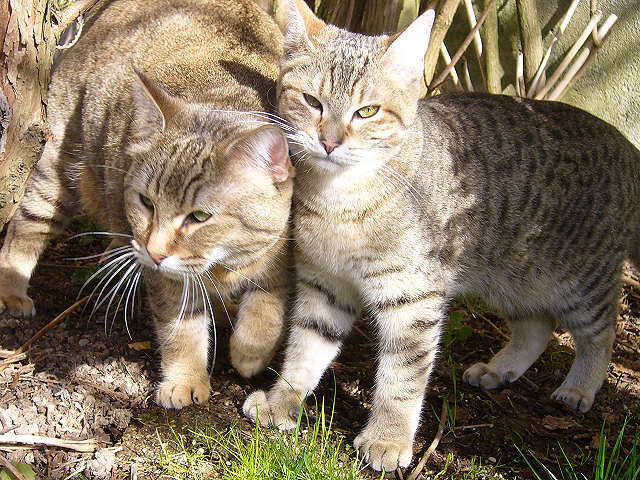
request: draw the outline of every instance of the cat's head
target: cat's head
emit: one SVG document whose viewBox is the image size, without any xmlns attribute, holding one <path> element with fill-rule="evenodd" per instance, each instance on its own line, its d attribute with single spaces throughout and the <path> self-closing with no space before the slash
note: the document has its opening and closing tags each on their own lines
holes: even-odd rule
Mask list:
<svg viewBox="0 0 640 480">
<path fill-rule="evenodd" d="M 280 129 L 248 114 L 215 110 L 174 97 L 141 75 L 133 90 L 134 116 L 130 128 L 127 154 L 131 160 L 131 166 L 125 180 L 125 207 L 127 219 L 131 228 L 138 262 L 171 276 L 188 272 L 201 273 L 215 265 L 242 267 L 262 258 L 285 234 L 289 217 L 293 170 L 289 161 L 286 139 Z"/>
<path fill-rule="evenodd" d="M 397 152 L 416 114 L 417 102 L 423 93 L 424 58 L 434 17 L 433 10 L 425 12 L 401 33 L 393 36 L 368 36 L 349 32 L 327 24 L 315 16 L 302 0 L 285 0 L 285 9 L 281 21 L 285 39 L 279 86 L 279 114 L 296 130 L 289 137 L 294 159 L 321 171 L 340 172 L 346 167 L 377 168 Z"/>
</svg>

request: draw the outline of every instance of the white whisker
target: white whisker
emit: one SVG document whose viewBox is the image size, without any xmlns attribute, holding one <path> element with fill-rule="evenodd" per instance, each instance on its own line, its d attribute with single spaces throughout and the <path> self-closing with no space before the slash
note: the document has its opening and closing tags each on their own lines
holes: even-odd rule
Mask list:
<svg viewBox="0 0 640 480">
<path fill-rule="evenodd" d="M 106 252 L 101 253 L 97 254 L 80 257 L 67 257 L 63 260 L 71 261 L 75 261 L 91 259 L 105 256 L 104 257 L 104 261 L 123 252 L 126 250 L 134 251 L 129 245 L 119 247 L 115 248 Z"/>
<path fill-rule="evenodd" d="M 223 298 L 219 290 L 212 277 L 207 270 L 203 273 L 205 274 L 216 291 L 222 303 L 223 308 L 230 324 L 233 331 L 234 327 L 235 328 L 231 320 Z"/>
</svg>

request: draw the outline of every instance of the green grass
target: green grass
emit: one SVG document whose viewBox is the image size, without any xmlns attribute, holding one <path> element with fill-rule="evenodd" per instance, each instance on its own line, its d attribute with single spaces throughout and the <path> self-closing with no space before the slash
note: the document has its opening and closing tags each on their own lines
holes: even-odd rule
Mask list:
<svg viewBox="0 0 640 480">
<path fill-rule="evenodd" d="M 561 453 L 560 457 L 556 457 L 556 464 L 552 467 L 547 466 L 531 452 L 531 459 L 524 454 L 520 448 L 516 448 L 538 480 L 640 480 L 640 430 L 636 429 L 634 440 L 628 453 L 623 451 L 622 440 L 629 421 L 627 417 L 617 436 L 612 448 L 608 448 L 607 437 L 604 432 L 604 422 L 601 431 L 598 449 L 593 461 L 592 475 L 588 477 L 576 470 L 577 466 L 569 459 L 561 445 L 559 447 Z M 552 469 L 559 468 L 556 474 Z"/>
<path fill-rule="evenodd" d="M 305 410 L 301 411 L 296 428 L 291 433 L 283 433 L 275 429 L 261 427 L 257 425 L 250 429 L 243 429 L 239 422 L 222 432 L 212 426 L 190 429 L 184 435 L 169 427 L 172 434 L 170 440 L 163 440 L 157 431 L 157 437 L 162 453 L 155 465 L 148 465 L 152 469 L 160 468 L 164 477 L 179 479 L 200 479 L 211 478 L 214 473 L 222 480 L 248 480 L 252 479 L 295 480 L 302 479 L 317 480 L 358 480 L 361 472 L 367 466 L 344 441 L 344 437 L 331 428 L 333 412 L 327 418 L 323 399 L 315 421 L 311 422 Z"/>
</svg>

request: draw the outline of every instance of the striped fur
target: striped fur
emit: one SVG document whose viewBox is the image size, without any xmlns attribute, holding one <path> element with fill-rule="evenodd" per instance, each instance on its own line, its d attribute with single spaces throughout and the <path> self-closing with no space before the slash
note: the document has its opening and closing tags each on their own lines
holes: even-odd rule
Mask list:
<svg viewBox="0 0 640 480">
<path fill-rule="evenodd" d="M 289 214 L 292 191 L 286 139 L 265 113 L 273 105 L 282 37 L 275 24 L 250 0 L 116 0 L 98 5 L 78 44 L 64 55 L 56 68 L 49 92 L 49 118 L 52 134 L 29 182 L 25 196 L 10 226 L 0 256 L 0 305 L 16 316 L 29 317 L 36 313 L 27 292 L 29 278 L 47 242 L 62 232 L 69 219 L 81 208 L 95 216 L 116 239 L 106 256 L 113 283 L 99 284 L 113 308 L 124 307 L 125 321 L 129 302 L 142 271 L 161 352 L 162 378 L 155 398 L 161 406 L 178 408 L 209 397 L 208 355 L 213 316 L 212 297 L 222 300 L 234 295 L 241 300 L 230 348 L 232 363 L 243 376 L 250 376 L 263 369 L 277 348 L 282 334 L 287 282 Z M 200 223 L 191 213 L 201 211 L 212 215 Z M 127 302 L 112 301 L 119 288 Z M 252 28 L 235 28 L 246 23 Z"/>
<path fill-rule="evenodd" d="M 476 364 L 463 374 L 467 382 L 487 388 L 499 387 L 520 377 L 544 350 L 557 321 L 570 331 L 577 345 L 577 356 L 565 381 L 552 396 L 583 412 L 589 410 L 604 379 L 614 337 L 621 268 L 625 259 L 640 261 L 640 152 L 615 129 L 587 113 L 563 104 L 480 94 L 441 95 L 421 101 L 416 78 L 401 78 L 412 69 L 405 64 L 407 57 L 420 66 L 428 36 L 428 26 L 414 47 L 409 46 L 394 57 L 393 46 L 404 37 L 366 37 L 327 26 L 321 29 L 302 2 L 290 9 L 284 45 L 298 45 L 286 51 L 281 64 L 279 112 L 296 131 L 288 137 L 299 166 L 293 205 L 298 285 L 293 321 L 281 379 L 268 393 L 256 392 L 245 402 L 245 413 L 255 419 L 257 407 L 273 423 L 285 428 L 293 426 L 300 399 L 311 393 L 362 309 L 369 312 L 377 329 L 379 359 L 370 419 L 355 442 L 375 469 L 391 470 L 409 463 L 426 385 L 438 351 L 439 337 L 450 300 L 459 293 L 479 293 L 509 317 L 513 338 L 488 364 Z M 366 120 L 353 113 L 368 105 L 380 105 L 379 112 Z M 321 143 L 331 136 L 337 147 L 328 152 Z M 308 102 L 303 94 L 315 96 L 321 107 Z M 314 25 L 314 30 L 290 27 L 295 24 Z M 426 13 L 415 24 L 425 25 Z"/>
</svg>

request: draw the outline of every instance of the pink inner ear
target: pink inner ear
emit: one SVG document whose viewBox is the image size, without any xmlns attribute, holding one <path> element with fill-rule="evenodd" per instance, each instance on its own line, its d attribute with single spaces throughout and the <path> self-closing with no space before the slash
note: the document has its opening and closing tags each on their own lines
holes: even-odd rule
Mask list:
<svg viewBox="0 0 640 480">
<path fill-rule="evenodd" d="M 291 165 L 288 153 L 288 146 L 286 140 L 282 134 L 278 133 L 277 135 L 274 135 L 273 141 L 269 144 L 268 149 L 269 165 L 273 178 L 278 182 L 286 180 L 289 175 L 289 170 Z"/>
</svg>

